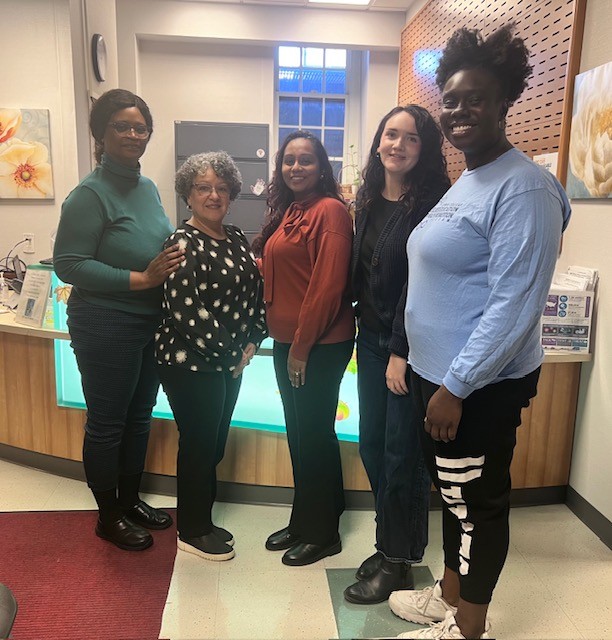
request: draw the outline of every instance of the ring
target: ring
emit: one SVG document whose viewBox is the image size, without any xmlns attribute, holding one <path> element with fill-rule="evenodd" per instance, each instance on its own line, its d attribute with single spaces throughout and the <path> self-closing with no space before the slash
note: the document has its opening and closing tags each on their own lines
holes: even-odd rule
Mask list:
<svg viewBox="0 0 612 640">
<path fill-rule="evenodd" d="M 296 377 L 299 377 L 300 375 L 300 373 L 299 372 L 295 372 L 293 375 Z"/>
</svg>

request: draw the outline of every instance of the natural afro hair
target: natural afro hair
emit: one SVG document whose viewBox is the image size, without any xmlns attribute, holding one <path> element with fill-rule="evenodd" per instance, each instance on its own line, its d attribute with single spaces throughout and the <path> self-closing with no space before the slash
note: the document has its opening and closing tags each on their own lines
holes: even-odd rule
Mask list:
<svg viewBox="0 0 612 640">
<path fill-rule="evenodd" d="M 531 76 L 533 68 L 529 63 L 529 52 L 522 38 L 512 36 L 516 24 L 512 23 L 502 27 L 485 39 L 477 29 L 459 28 L 449 39 L 444 50 L 436 72 L 436 83 L 441 92 L 450 77 L 460 70 L 478 68 L 484 69 L 496 77 L 500 84 L 503 97 L 510 105 L 518 99 L 527 85 L 527 79 Z"/>
</svg>

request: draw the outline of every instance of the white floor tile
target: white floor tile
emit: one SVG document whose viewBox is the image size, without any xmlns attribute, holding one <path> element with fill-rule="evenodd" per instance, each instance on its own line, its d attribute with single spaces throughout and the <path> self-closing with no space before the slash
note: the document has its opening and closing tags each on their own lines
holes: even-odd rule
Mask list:
<svg viewBox="0 0 612 640">
<path fill-rule="evenodd" d="M 250 573 L 220 570 L 215 638 L 223 638 L 293 640 L 305 639 L 312 640 L 338 637 L 325 572 L 321 571 L 304 571 L 299 568 L 284 567 L 285 571 L 273 571 Z"/>
<path fill-rule="evenodd" d="M 4 461 L 0 461 L 0 511 L 33 511 L 44 510 L 47 502 L 63 479 L 57 476 Z"/>
</svg>

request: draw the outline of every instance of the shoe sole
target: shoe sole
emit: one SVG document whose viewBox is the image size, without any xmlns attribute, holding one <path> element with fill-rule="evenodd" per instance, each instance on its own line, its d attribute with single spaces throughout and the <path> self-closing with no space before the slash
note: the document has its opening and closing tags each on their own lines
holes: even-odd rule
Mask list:
<svg viewBox="0 0 612 640">
<path fill-rule="evenodd" d="M 137 546 L 125 545 L 117 542 L 110 537 L 96 529 L 95 534 L 100 538 L 109 542 L 110 542 L 120 549 L 130 551 L 142 551 L 147 549 L 153 545 L 153 537 L 142 546 Z"/>
<path fill-rule="evenodd" d="M 232 537 L 231 539 L 227 541 L 223 540 L 221 541 L 223 542 L 229 546 L 232 547 L 234 547 L 235 543 L 235 539 Z M 179 540 L 179 534 L 177 530 L 177 540 Z"/>
<path fill-rule="evenodd" d="M 233 548 L 230 552 L 219 554 L 212 554 L 203 551 L 178 539 L 177 544 L 178 549 L 204 559 L 217 562 L 231 560 L 235 555 L 235 551 Z"/>
<path fill-rule="evenodd" d="M 314 563 L 327 557 L 338 554 L 342 551 L 342 546 L 340 541 L 332 546 L 310 559 L 306 562 L 294 562 L 286 560 L 284 556 L 281 562 L 287 566 L 306 566 Z"/>
</svg>

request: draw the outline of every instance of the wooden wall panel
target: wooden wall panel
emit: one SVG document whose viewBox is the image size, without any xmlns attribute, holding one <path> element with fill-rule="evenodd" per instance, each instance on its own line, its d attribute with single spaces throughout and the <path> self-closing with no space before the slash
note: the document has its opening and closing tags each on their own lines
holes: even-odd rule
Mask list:
<svg viewBox="0 0 612 640">
<path fill-rule="evenodd" d="M 398 104 L 416 103 L 428 108 L 435 116 L 439 111 L 439 91 L 435 83 L 434 73 L 436 64 L 432 66 L 430 75 L 418 75 L 414 68 L 415 56 L 425 50 L 442 50 L 447 40 L 458 27 L 479 28 L 486 37 L 498 28 L 512 21 L 516 23 L 516 33 L 524 39 L 531 52 L 530 60 L 534 67 L 534 73 L 527 88 L 520 99 L 510 109 L 507 120 L 507 135 L 512 143 L 530 156 L 563 150 L 560 144 L 564 109 L 568 109 L 566 87 L 570 62 L 577 54 L 572 49 L 574 22 L 580 10 L 580 3 L 569 0 L 432 0 L 405 26 L 401 39 Z M 446 142 L 445 148 L 451 179 L 456 179 L 465 167 L 462 154 Z"/>
<path fill-rule="evenodd" d="M 36 452 L 73 460 L 81 460 L 85 411 L 56 406 L 53 343 L 50 339 L 0 333 L 0 443 Z M 514 488 L 558 486 L 567 484 L 568 480 L 579 379 L 580 362 L 543 364 L 538 396 L 523 413 L 523 424 L 520 429 L 512 469 Z M 225 457 L 219 468 L 219 480 L 263 486 L 292 486 L 292 471 L 285 434 L 236 428 L 231 428 Z M 146 468 L 150 472 L 174 476 L 176 469 L 177 431 L 175 422 L 155 419 L 153 423 Z M 359 456 L 357 443 L 340 442 L 345 489 L 369 491 L 369 485 Z"/>
</svg>

